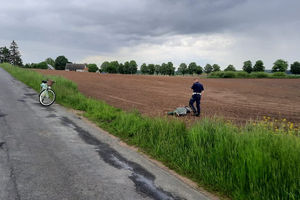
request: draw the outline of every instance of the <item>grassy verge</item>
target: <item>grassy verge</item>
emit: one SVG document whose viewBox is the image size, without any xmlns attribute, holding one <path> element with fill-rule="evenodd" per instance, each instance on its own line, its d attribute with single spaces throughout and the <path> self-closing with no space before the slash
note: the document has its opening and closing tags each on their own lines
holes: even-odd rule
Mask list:
<svg viewBox="0 0 300 200">
<path fill-rule="evenodd" d="M 201 184 L 208 188 L 219 192 L 234 199 L 300 199 L 300 145 L 299 130 L 295 128 L 278 127 L 270 126 L 268 122 L 256 123 L 250 123 L 242 128 L 219 119 L 204 119 L 188 129 L 184 123 L 177 120 L 168 120 L 164 118 L 153 118 L 142 116 L 137 112 L 126 112 L 108 105 L 104 102 L 88 98 L 78 92 L 76 85 L 70 81 L 60 77 L 48 76 L 57 82 L 53 88 L 57 94 L 57 102 L 65 106 L 84 111 L 84 115 L 111 133 L 121 138 L 129 144 L 139 147 L 145 152 L 164 163 L 169 167 Z M 16 78 L 38 91 L 40 82 L 46 77 L 33 71 L 19 68 L 6 64 L 0 66 Z"/>
<path fill-rule="evenodd" d="M 264 72 L 255 72 L 249 73 L 241 71 L 233 72 L 235 71 L 221 71 L 217 72 L 213 72 L 208 75 L 208 78 L 273 78 L 277 79 L 280 78 L 295 79 L 300 78 L 300 75 L 295 75 L 287 74 L 283 72 L 268 73 Z"/>
</svg>

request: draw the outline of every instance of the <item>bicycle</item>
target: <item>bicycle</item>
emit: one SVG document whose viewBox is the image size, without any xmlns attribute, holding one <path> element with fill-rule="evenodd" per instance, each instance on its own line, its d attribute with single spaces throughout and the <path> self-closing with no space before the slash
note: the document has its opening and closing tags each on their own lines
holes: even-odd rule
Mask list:
<svg viewBox="0 0 300 200">
<path fill-rule="evenodd" d="M 40 86 L 41 86 L 41 90 L 39 94 L 39 101 L 41 105 L 45 106 L 49 106 L 53 104 L 56 98 L 56 94 L 55 93 L 51 88 L 51 87 L 55 82 L 51 80 L 43 80 Z"/>
</svg>

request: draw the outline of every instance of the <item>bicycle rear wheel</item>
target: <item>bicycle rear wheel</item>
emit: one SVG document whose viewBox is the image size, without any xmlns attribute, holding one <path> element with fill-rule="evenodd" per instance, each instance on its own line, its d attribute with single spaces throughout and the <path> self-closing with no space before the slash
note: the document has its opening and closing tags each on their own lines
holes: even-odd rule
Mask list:
<svg viewBox="0 0 300 200">
<path fill-rule="evenodd" d="M 39 101 L 41 105 L 45 106 L 49 106 L 53 104 L 55 100 L 56 96 L 53 90 L 49 89 L 45 89 L 41 91 L 39 95 Z"/>
</svg>

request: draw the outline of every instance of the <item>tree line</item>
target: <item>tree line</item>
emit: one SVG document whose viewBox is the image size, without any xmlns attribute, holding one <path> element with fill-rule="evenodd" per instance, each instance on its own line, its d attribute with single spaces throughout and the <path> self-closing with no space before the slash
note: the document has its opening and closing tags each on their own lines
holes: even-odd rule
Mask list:
<svg viewBox="0 0 300 200">
<path fill-rule="evenodd" d="M 265 67 L 263 61 L 259 60 L 252 66 L 252 62 L 250 60 L 243 62 L 243 71 L 250 73 L 253 72 L 261 72 L 265 71 Z M 289 66 L 287 61 L 286 61 L 282 59 L 278 59 L 273 63 L 272 72 L 285 72 L 287 71 Z M 290 72 L 294 74 L 300 74 L 300 63 L 297 61 L 296 61 L 290 65 Z"/>
<path fill-rule="evenodd" d="M 13 65 L 19 66 L 23 66 L 23 62 L 22 61 L 20 52 L 19 52 L 17 43 L 13 40 L 8 49 L 6 46 L 2 47 L 0 47 L 0 63 L 9 63 Z"/>
<path fill-rule="evenodd" d="M 194 62 L 188 63 L 190 64 L 181 63 L 176 71 L 174 66 L 172 62 L 167 62 L 160 65 L 156 64 L 149 64 L 143 63 L 140 68 L 140 73 L 152 75 L 156 74 L 167 75 L 176 75 L 174 74 L 183 75 L 189 74 L 191 75 L 195 74 L 200 75 L 204 72 L 204 73 L 209 74 L 212 72 L 216 72 L 221 71 L 221 67 L 217 64 L 206 64 L 204 68 Z M 22 61 L 20 52 L 19 52 L 17 43 L 14 41 L 12 41 L 9 48 L 5 46 L 0 48 L 0 63 L 11 63 L 12 65 L 21 66 L 27 68 L 34 68 L 47 69 L 49 65 L 53 66 L 56 70 L 65 70 L 66 63 L 72 63 L 64 56 L 58 56 L 55 60 L 51 58 L 48 58 L 43 61 L 39 63 L 29 63 L 24 66 Z M 90 72 L 94 72 L 98 71 L 109 73 L 131 74 L 135 74 L 139 72 L 137 63 L 133 60 L 122 63 L 117 62 L 119 61 L 113 61 L 109 62 L 107 61 L 103 62 L 100 68 L 100 70 L 96 64 L 88 64 L 87 66 Z M 265 68 L 264 64 L 262 60 L 257 60 L 253 66 L 252 62 L 248 60 L 243 63 L 242 70 L 248 73 L 255 72 L 264 72 Z M 273 63 L 272 72 L 286 72 L 289 66 L 287 61 L 282 59 L 278 59 Z M 300 62 L 296 61 L 290 65 L 290 72 L 294 74 L 300 74 Z M 224 71 L 237 71 L 235 67 L 231 64 L 224 69 Z"/>
</svg>

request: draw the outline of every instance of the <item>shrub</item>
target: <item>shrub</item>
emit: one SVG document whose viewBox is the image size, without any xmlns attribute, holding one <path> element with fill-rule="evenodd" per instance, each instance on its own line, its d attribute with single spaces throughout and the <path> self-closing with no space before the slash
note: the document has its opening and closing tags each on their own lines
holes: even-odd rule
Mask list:
<svg viewBox="0 0 300 200">
<path fill-rule="evenodd" d="M 224 78 L 236 78 L 236 73 L 232 71 L 226 71 L 228 72 L 224 72 L 223 77 Z"/>
<path fill-rule="evenodd" d="M 272 72 L 272 77 L 276 77 L 281 78 L 287 77 L 287 74 L 284 72 L 274 72 L 273 74 Z"/>
<path fill-rule="evenodd" d="M 249 73 L 241 71 L 239 72 L 237 72 L 237 78 L 249 78 L 250 74 L 249 76 Z"/>
<path fill-rule="evenodd" d="M 224 72 L 220 71 L 216 71 L 218 72 L 214 72 L 210 73 L 208 77 L 211 78 L 223 78 L 224 76 Z"/>
<path fill-rule="evenodd" d="M 96 64 L 88 64 L 87 67 L 88 67 L 88 71 L 91 72 L 95 72 L 99 69 L 98 68 Z"/>
<path fill-rule="evenodd" d="M 251 78 L 268 78 L 271 76 L 267 73 L 263 72 L 252 72 L 250 75 Z"/>
</svg>

